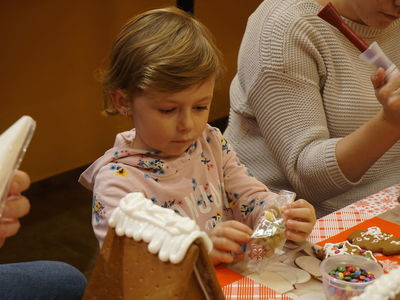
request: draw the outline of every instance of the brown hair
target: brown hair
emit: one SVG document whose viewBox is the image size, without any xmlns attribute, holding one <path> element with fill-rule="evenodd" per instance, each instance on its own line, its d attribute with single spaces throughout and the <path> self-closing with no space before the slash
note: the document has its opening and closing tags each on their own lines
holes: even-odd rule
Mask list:
<svg viewBox="0 0 400 300">
<path fill-rule="evenodd" d="M 161 92 L 177 92 L 204 81 L 214 74 L 218 77 L 223 70 L 222 55 L 215 44 L 213 36 L 207 28 L 192 16 L 175 7 L 170 7 L 148 11 L 134 17 L 123 26 L 113 46 L 110 57 L 109 66 L 102 73 L 101 77 L 105 97 L 104 102 L 104 111 L 109 114 L 117 114 L 109 96 L 110 91 L 120 89 L 132 97 L 136 92 L 149 89 Z"/>
</svg>

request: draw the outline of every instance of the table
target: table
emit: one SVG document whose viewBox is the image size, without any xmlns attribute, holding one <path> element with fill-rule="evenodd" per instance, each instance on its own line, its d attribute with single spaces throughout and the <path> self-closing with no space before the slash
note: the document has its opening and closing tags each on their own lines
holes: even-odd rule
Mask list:
<svg viewBox="0 0 400 300">
<path fill-rule="evenodd" d="M 400 197 L 400 184 L 387 188 L 375 194 L 369 196 L 317 220 L 314 228 L 308 240 L 313 243 L 336 242 L 344 240 L 348 234 L 346 230 L 350 229 L 351 231 L 358 227 L 362 228 L 374 225 L 380 226 L 383 230 L 400 232 L 400 227 L 393 228 L 393 224 L 400 224 L 400 207 L 398 198 Z M 292 298 L 279 293 L 265 286 L 239 274 L 223 266 L 218 266 L 216 269 L 217 275 L 225 295 L 226 299 L 263 299 L 292 300 Z M 400 256 L 389 259 L 383 256 L 378 258 L 387 272 L 391 269 L 400 265 Z"/>
</svg>

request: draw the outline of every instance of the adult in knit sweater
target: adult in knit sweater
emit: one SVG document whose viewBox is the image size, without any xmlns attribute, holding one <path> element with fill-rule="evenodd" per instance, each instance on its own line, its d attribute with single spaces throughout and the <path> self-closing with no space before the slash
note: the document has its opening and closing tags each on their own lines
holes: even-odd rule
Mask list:
<svg viewBox="0 0 400 300">
<path fill-rule="evenodd" d="M 242 162 L 249 167 L 257 178 L 274 190 L 285 189 L 292 190 L 315 205 L 319 217 L 338 209 L 400 181 L 400 74 L 395 74 L 387 83 L 384 79 L 384 71 L 375 69 L 359 58 L 360 51 L 335 28 L 317 16 L 322 7 L 327 4 L 325 0 L 265 0 L 249 18 L 239 53 L 238 71 L 232 82 L 230 93 L 231 106 L 229 123 L 224 135 L 237 151 Z M 346 21 L 367 43 L 377 42 L 394 64 L 400 66 L 400 0 L 330 0 Z"/>
</svg>

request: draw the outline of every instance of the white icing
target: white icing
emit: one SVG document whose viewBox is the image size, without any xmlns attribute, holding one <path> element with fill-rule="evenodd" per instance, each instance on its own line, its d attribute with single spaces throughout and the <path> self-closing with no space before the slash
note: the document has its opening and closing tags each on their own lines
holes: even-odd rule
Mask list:
<svg viewBox="0 0 400 300">
<path fill-rule="evenodd" d="M 173 210 L 155 205 L 150 199 L 146 199 L 142 193 L 130 193 L 121 199 L 118 207 L 113 212 L 109 220 L 109 225 L 115 229 L 117 235 L 130 237 L 138 241 L 142 240 L 147 243 L 149 252 L 157 254 L 161 261 L 169 261 L 172 263 L 179 263 L 184 257 L 189 247 L 195 239 L 200 238 L 203 240 L 206 247 L 209 252 L 212 250 L 212 243 L 207 234 L 201 231 L 195 221 L 187 217 L 183 217 L 175 213 Z"/>
<path fill-rule="evenodd" d="M 360 295 L 356 297 L 350 298 L 353 300 L 386 300 L 395 299 L 395 296 L 400 294 L 400 267 L 396 268 L 398 269 L 394 269 L 388 273 L 383 275 L 375 280 L 372 284 L 367 286 L 364 292 Z"/>
<path fill-rule="evenodd" d="M 375 240 L 385 240 L 389 239 L 393 237 L 393 235 L 388 233 L 382 232 L 380 228 L 376 226 L 374 226 L 368 228 L 367 231 L 361 233 L 361 237 L 363 237 L 365 241 L 371 239 L 367 236 L 371 236 Z"/>
<path fill-rule="evenodd" d="M 346 244 L 342 244 L 344 245 L 340 248 L 338 248 L 338 244 L 331 243 L 327 243 L 324 245 L 325 257 L 326 258 L 333 255 L 347 254 L 347 249 Z"/>
<path fill-rule="evenodd" d="M 372 251 L 368 250 L 364 250 L 360 247 L 357 245 L 352 244 L 347 241 L 343 241 L 345 242 L 335 243 L 326 243 L 324 246 L 325 258 L 336 255 L 357 255 L 357 253 L 361 253 L 358 255 L 364 256 L 370 258 L 375 261 L 376 261 L 376 259 L 373 254 Z"/>
</svg>

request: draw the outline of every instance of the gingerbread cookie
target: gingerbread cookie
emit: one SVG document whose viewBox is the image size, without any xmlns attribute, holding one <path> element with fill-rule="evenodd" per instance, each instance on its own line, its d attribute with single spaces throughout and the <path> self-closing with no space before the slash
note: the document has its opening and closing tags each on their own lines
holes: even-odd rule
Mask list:
<svg viewBox="0 0 400 300">
<path fill-rule="evenodd" d="M 343 241 L 338 243 L 326 243 L 323 247 L 316 245 L 313 246 L 316 256 L 322 260 L 330 256 L 337 255 L 347 254 L 348 255 L 356 255 L 363 256 L 367 258 L 372 260 L 377 261 L 372 252 L 369 250 L 362 249 L 360 246 L 352 244 L 347 241 Z"/>
<path fill-rule="evenodd" d="M 400 238 L 396 237 L 389 233 L 381 231 L 379 227 L 374 226 L 369 228 L 366 230 L 357 230 L 348 236 L 348 241 L 359 246 L 364 249 L 370 250 L 374 253 L 382 253 L 385 255 L 395 255 L 400 254 Z"/>
</svg>

